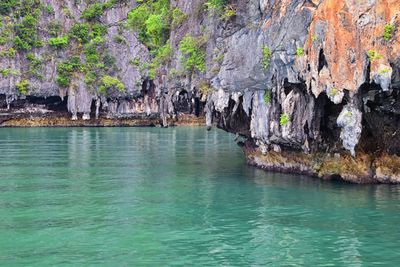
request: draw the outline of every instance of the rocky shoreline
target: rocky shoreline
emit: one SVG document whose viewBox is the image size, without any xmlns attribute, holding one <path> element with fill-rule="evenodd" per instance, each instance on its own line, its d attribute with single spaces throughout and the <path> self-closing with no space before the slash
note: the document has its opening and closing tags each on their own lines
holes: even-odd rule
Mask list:
<svg viewBox="0 0 400 267">
<path fill-rule="evenodd" d="M 279 152 L 271 151 L 264 153 L 254 147 L 250 147 L 244 143 L 240 143 L 242 149 L 245 154 L 247 162 L 249 165 L 269 171 L 305 175 L 318 178 L 325 180 L 335 180 L 358 184 L 400 184 L 400 156 L 384 154 L 379 155 L 375 155 L 363 153 L 358 153 L 356 157 L 351 156 L 350 153 L 342 154 L 320 153 L 314 153 L 306 154 L 300 151 L 283 151 Z"/>
<path fill-rule="evenodd" d="M 99 118 L 93 118 L 86 120 L 81 118 L 74 120 L 71 119 L 69 114 L 59 114 L 55 113 L 45 114 L 23 114 L 23 113 L 13 117 L 5 116 L 0 114 L 0 128 L 5 127 L 159 127 L 163 126 L 163 120 L 158 116 L 154 115 L 150 116 L 142 115 L 135 115 L 111 118 L 106 116 L 99 116 Z M 170 118 L 166 121 L 169 123 L 165 126 L 205 126 L 205 117 L 198 117 L 188 114 L 182 114 L 174 118 Z"/>
</svg>

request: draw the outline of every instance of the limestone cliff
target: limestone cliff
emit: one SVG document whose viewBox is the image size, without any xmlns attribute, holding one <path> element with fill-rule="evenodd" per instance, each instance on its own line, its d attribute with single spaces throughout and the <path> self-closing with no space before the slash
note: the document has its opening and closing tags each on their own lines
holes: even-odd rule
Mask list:
<svg viewBox="0 0 400 267">
<path fill-rule="evenodd" d="M 20 7 L 0 4 L 2 15 L 0 46 L 2 76 L 0 80 L 0 91 L 4 107 L 16 110 L 38 107 L 37 103 L 44 103 L 44 109 L 66 108 L 74 119 L 106 116 L 110 118 L 141 115 L 159 117 L 165 126 L 169 119 L 184 114 L 205 115 L 209 126 L 215 125 L 244 137 L 242 144 L 250 163 L 268 169 L 305 173 L 326 178 L 338 178 L 354 182 L 400 182 L 400 140 L 398 136 L 400 128 L 400 5 L 398 0 L 277 0 L 240 0 L 102 1 L 6 0 L 6 2 L 30 3 L 35 8 L 25 12 L 39 12 L 35 29 L 40 45 L 33 43 L 28 50 L 18 45 L 14 38 L 24 36 L 20 26 L 28 23 Z M 85 43 L 76 36 L 77 24 L 87 24 L 90 37 Z M 65 61 L 67 64 L 68 84 L 61 81 Z M 107 29 L 96 37 L 98 23 Z M 57 33 L 51 30 L 57 22 L 60 26 Z M 62 40 L 66 35 L 69 39 L 65 46 Z M 78 58 L 79 63 L 73 64 L 70 59 Z M 90 53 L 91 46 L 95 47 L 96 53 Z"/>
</svg>

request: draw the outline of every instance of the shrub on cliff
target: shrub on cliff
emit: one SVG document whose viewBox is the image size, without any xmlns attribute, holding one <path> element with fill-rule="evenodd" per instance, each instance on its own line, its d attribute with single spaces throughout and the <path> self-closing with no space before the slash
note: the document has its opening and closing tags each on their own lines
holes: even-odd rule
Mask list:
<svg viewBox="0 0 400 267">
<path fill-rule="evenodd" d="M 58 48 L 65 48 L 68 44 L 69 40 L 68 36 L 64 36 L 60 37 L 50 38 L 48 42 L 50 46 L 52 46 Z"/>
<path fill-rule="evenodd" d="M 29 81 L 25 79 L 21 81 L 16 84 L 16 87 L 19 93 L 23 95 L 27 94 L 28 93 Z"/>
<path fill-rule="evenodd" d="M 19 2 L 19 0 L 1 0 L 0 3 L 0 14 L 5 15 L 9 14 L 11 11 L 13 7 L 17 6 L 17 5 Z"/>
<path fill-rule="evenodd" d="M 106 75 L 101 78 L 101 84 L 98 90 L 99 93 L 104 94 L 106 93 L 107 89 L 114 88 L 116 88 L 118 91 L 123 92 L 125 91 L 125 85 L 117 78 Z"/>
<path fill-rule="evenodd" d="M 392 37 L 392 35 L 395 29 L 394 25 L 390 24 L 386 24 L 384 28 L 384 32 L 383 36 L 386 41 L 389 41 Z"/>
<path fill-rule="evenodd" d="M 262 63 L 264 70 L 267 70 L 269 68 L 272 56 L 272 52 L 268 46 L 264 46 L 262 49 Z"/>
<path fill-rule="evenodd" d="M 171 20 L 171 16 L 169 8 L 169 0 L 160 0 L 156 1 L 148 0 L 143 0 L 136 8 L 129 12 L 127 21 L 127 25 L 137 31 L 139 35 L 139 40 L 145 44 L 149 49 L 154 50 L 158 49 L 166 43 L 169 37 L 169 32 Z"/>
<path fill-rule="evenodd" d="M 205 58 L 206 60 L 206 54 L 203 48 L 206 41 L 204 37 L 198 37 L 196 38 L 188 34 L 181 41 L 179 46 L 179 50 L 182 54 L 181 60 L 183 65 L 186 70 L 191 71 L 197 70 L 201 72 L 206 72 Z"/>
<path fill-rule="evenodd" d="M 15 24 L 14 29 L 15 35 L 14 44 L 15 48 L 19 49 L 20 50 L 30 50 L 32 46 L 33 47 L 39 47 L 43 45 L 43 44 L 40 40 L 37 34 L 37 24 L 38 22 L 36 17 L 32 15 L 28 15 L 24 17 L 23 17 L 20 23 Z"/>
<path fill-rule="evenodd" d="M 69 32 L 70 37 L 75 39 L 79 42 L 83 43 L 87 43 L 90 39 L 89 32 L 89 24 L 85 23 L 75 23 L 70 30 L 70 34 Z"/>
<path fill-rule="evenodd" d="M 175 27 L 173 28 L 180 26 L 186 19 L 187 21 L 188 16 L 187 14 L 183 12 L 180 8 L 176 7 L 172 12 L 172 27 Z"/>
<path fill-rule="evenodd" d="M 227 1 L 225 0 L 207 0 L 207 1 L 204 5 L 207 11 L 215 13 L 222 13 L 224 6 L 225 5 Z"/>
<path fill-rule="evenodd" d="M 290 118 L 288 114 L 281 114 L 280 117 L 280 125 L 283 126 L 287 124 L 290 120 Z"/>
<path fill-rule="evenodd" d="M 57 75 L 56 80 L 59 86 L 62 87 L 68 87 L 70 83 L 72 74 L 76 71 L 84 71 L 84 67 L 81 63 L 81 59 L 77 56 L 73 56 L 68 61 L 59 63 L 57 66 Z"/>
<path fill-rule="evenodd" d="M 105 9 L 103 4 L 101 3 L 96 3 L 89 6 L 84 10 L 82 14 L 82 18 L 89 20 L 99 19 L 103 14 Z"/>
</svg>

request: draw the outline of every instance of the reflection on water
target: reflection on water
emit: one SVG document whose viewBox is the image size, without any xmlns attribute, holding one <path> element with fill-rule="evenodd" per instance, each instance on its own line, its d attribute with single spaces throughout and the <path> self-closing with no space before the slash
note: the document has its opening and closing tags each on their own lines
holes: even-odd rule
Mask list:
<svg viewBox="0 0 400 267">
<path fill-rule="evenodd" d="M 9 266 L 20 264 L 42 266 L 59 264 L 74 265 L 114 265 L 124 263 L 130 266 L 198 265 L 247 266 L 358 266 L 381 265 L 392 266 L 400 262 L 399 244 L 400 236 L 397 225 L 400 220 L 400 186 L 362 186 L 323 181 L 299 176 L 269 173 L 246 166 L 242 153 L 228 134 L 217 130 L 208 132 L 201 128 L 79 128 L 59 129 L 0 129 L 0 265 Z"/>
</svg>

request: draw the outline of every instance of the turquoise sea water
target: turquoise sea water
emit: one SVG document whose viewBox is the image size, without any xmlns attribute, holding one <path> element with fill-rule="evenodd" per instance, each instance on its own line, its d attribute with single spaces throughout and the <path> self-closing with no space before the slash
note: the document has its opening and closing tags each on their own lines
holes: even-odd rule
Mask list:
<svg viewBox="0 0 400 267">
<path fill-rule="evenodd" d="M 400 266 L 400 187 L 383 185 L 361 186 L 321 181 L 311 178 L 269 173 L 246 166 L 243 155 L 229 134 L 215 129 L 209 132 L 202 128 L 181 127 L 165 129 L 153 128 L 104 128 L 0 129 L 0 266 L 251 266 Z"/>
</svg>

